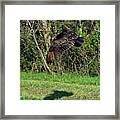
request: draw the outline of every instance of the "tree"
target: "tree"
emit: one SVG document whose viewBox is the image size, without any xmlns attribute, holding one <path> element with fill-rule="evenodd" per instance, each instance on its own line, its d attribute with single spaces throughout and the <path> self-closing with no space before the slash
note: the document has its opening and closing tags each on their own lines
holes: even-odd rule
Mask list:
<svg viewBox="0 0 120 120">
<path fill-rule="evenodd" d="M 99 75 L 100 71 L 100 21 L 98 20 L 43 20 L 45 21 L 39 20 L 21 20 L 20 23 L 20 65 L 21 71 L 29 71 L 38 72 L 47 71 L 52 74 L 52 71 L 57 71 L 57 72 L 61 71 L 66 72 L 74 72 L 78 73 L 82 75 Z M 65 36 L 63 31 L 65 26 L 69 29 L 74 33 L 75 33 L 76 39 L 79 38 L 77 42 L 71 42 L 67 35 L 69 35 L 68 32 Z M 50 54 L 52 54 L 52 59 L 50 60 L 54 59 L 54 62 L 51 64 L 47 64 L 51 61 L 46 61 L 47 58 L 51 56 Z M 75 43 L 83 42 L 79 39 L 84 39 L 84 42 L 81 47 L 77 47 L 78 44 Z M 61 39 L 62 35 L 67 37 L 65 37 Z M 59 47 L 59 52 L 57 52 L 57 51 Z M 56 55 L 60 57 L 57 57 L 56 59 Z M 57 39 L 59 39 L 60 38 L 59 42 Z"/>
</svg>

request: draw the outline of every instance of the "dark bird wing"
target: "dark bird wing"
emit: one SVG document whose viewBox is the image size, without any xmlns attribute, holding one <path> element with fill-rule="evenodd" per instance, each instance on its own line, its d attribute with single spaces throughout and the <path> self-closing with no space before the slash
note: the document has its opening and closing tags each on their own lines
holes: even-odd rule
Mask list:
<svg viewBox="0 0 120 120">
<path fill-rule="evenodd" d="M 82 37 L 78 37 L 75 41 L 74 46 L 79 47 L 84 43 L 84 41 Z"/>
</svg>

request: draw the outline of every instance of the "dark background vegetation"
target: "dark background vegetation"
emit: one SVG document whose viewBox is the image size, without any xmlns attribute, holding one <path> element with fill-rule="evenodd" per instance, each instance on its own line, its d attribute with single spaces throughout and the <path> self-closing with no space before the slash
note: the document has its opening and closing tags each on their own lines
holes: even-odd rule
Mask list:
<svg viewBox="0 0 120 120">
<path fill-rule="evenodd" d="M 20 23 L 20 66 L 21 72 L 46 72 L 46 71 L 43 67 L 46 63 L 51 72 L 57 71 L 58 73 L 61 71 L 64 73 L 77 73 L 81 75 L 90 76 L 99 76 L 100 72 L 100 21 L 98 20 L 44 20 L 46 21 L 40 20 L 21 20 Z M 66 51 L 62 53 L 58 59 L 54 61 L 54 64 L 47 64 L 46 61 L 46 57 L 48 52 L 51 45 L 51 39 L 58 34 L 62 32 L 63 28 L 62 26 L 66 26 L 76 33 L 79 37 L 83 37 L 84 41 L 83 45 L 81 47 L 77 47 L 73 46 Z"/>
</svg>

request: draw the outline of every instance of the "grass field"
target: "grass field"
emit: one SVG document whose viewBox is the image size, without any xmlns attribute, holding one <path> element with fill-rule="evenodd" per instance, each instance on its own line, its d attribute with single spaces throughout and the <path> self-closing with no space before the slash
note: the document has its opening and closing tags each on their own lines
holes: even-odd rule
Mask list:
<svg viewBox="0 0 120 120">
<path fill-rule="evenodd" d="M 47 73 L 31 73 L 21 72 L 20 92 L 20 96 L 21 100 L 99 100 L 100 98 L 100 77 L 95 77 L 81 76 L 77 74 L 71 73 L 68 74 L 66 73 L 62 75 L 58 74 L 51 75 Z"/>
</svg>

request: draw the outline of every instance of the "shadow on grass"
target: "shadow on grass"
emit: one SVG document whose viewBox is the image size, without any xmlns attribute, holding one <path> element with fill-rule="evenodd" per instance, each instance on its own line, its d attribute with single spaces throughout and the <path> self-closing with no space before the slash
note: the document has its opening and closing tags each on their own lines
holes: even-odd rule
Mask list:
<svg viewBox="0 0 120 120">
<path fill-rule="evenodd" d="M 73 96 L 72 95 L 74 94 L 72 92 L 60 91 L 55 90 L 53 94 L 50 94 L 43 99 L 46 100 L 52 100 L 59 99 L 63 97 Z"/>
</svg>

